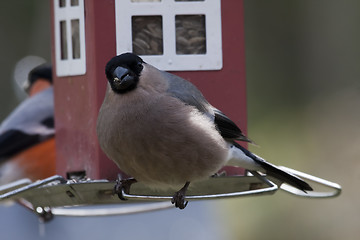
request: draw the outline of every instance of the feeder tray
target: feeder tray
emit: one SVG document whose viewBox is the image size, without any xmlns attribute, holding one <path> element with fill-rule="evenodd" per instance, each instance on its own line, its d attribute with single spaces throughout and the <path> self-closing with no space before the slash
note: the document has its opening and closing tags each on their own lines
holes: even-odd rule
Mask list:
<svg viewBox="0 0 360 240">
<path fill-rule="evenodd" d="M 132 184 L 129 193 L 122 192 L 123 197 L 129 201 L 120 200 L 113 192 L 116 181 L 83 179 L 79 180 L 67 180 L 60 176 L 56 175 L 45 179 L 33 182 L 28 179 L 23 179 L 0 187 L 0 201 L 16 201 L 40 216 L 45 221 L 52 219 L 54 215 L 67 216 L 104 216 L 137 213 L 164 209 L 174 207 L 170 202 L 174 193 L 173 190 L 162 191 L 150 189 L 140 182 Z M 328 191 L 314 191 L 305 193 L 290 186 L 277 181 L 255 171 L 251 171 L 245 176 L 215 176 L 203 181 L 195 182 L 191 183 L 186 196 L 186 200 L 198 200 L 215 199 L 235 197 L 265 195 L 274 194 L 279 188 L 297 196 L 313 198 L 319 198 L 334 197 L 340 194 L 342 186 L 289 168 L 281 167 L 282 169 L 292 173 L 302 178 L 327 188 Z"/>
</svg>

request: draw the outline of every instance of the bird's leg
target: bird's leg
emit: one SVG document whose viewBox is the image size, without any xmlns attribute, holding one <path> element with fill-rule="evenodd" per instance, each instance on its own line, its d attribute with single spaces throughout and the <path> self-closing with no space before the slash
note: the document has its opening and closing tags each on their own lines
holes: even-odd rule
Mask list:
<svg viewBox="0 0 360 240">
<path fill-rule="evenodd" d="M 130 190 L 130 186 L 134 183 L 138 182 L 137 181 L 135 178 L 121 179 L 120 180 L 120 176 L 116 181 L 116 183 L 114 187 L 114 194 L 117 194 L 120 199 L 123 200 L 127 200 L 123 195 L 123 191 L 128 194 Z"/>
<path fill-rule="evenodd" d="M 180 209 L 184 209 L 187 206 L 188 202 L 189 201 L 185 201 L 185 198 L 186 192 L 190 183 L 191 182 L 186 182 L 185 184 L 180 190 L 175 193 L 171 201 L 173 205 L 174 204 L 176 205 L 174 206 Z"/>
</svg>

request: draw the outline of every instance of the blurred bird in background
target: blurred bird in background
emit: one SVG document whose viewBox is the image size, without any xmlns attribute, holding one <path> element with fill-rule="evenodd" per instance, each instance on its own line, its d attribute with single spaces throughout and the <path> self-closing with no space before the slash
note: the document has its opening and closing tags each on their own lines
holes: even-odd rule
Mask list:
<svg viewBox="0 0 360 240">
<path fill-rule="evenodd" d="M 0 126 L 0 185 L 2 185 L 23 178 L 27 178 L 33 181 L 51 176 L 55 174 L 55 143 L 54 136 L 55 132 L 54 125 L 54 108 L 52 78 L 52 68 L 50 64 L 43 64 L 36 67 L 28 73 L 28 78 L 24 85 L 24 90 L 28 93 L 29 97 L 16 107 L 10 115 L 3 120 Z"/>
</svg>

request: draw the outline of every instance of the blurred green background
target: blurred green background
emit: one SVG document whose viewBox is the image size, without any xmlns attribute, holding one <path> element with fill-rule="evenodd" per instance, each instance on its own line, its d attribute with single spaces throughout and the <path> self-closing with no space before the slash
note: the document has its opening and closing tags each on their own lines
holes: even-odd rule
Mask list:
<svg viewBox="0 0 360 240">
<path fill-rule="evenodd" d="M 18 0 L 12 1 L 3 1 L 0 8 L 0 70 L 1 74 L 0 87 L 0 121 L 4 119 L 20 101 L 23 96 L 14 82 L 14 70 L 17 63 L 26 56 L 40 56 L 49 62 L 51 61 L 50 42 L 51 37 L 50 32 L 50 8 L 48 0 L 38 0 L 32 1 Z"/>
<path fill-rule="evenodd" d="M 212 215 L 228 233 L 228 239 L 357 239 L 360 234 L 360 209 L 359 204 L 360 194 L 358 185 L 360 178 L 359 150 L 360 146 L 360 54 L 360 1 L 318 0 L 276 1 L 244 0 L 245 16 L 247 90 L 248 108 L 248 134 L 260 147 L 250 146 L 251 150 L 268 160 L 279 165 L 283 165 L 321 177 L 341 184 L 343 188 L 342 196 L 334 199 L 319 200 L 298 198 L 279 191 L 274 196 L 247 198 L 217 201 L 212 204 Z M 2 76 L 0 82 L 0 120 L 4 119 L 21 100 L 16 93 L 13 75 L 16 63 L 24 57 L 30 55 L 40 56 L 50 62 L 50 24 L 48 0 L 15 0 L 3 1 L 0 10 L 0 69 Z"/>
<path fill-rule="evenodd" d="M 248 104 L 248 134 L 260 147 L 250 146 L 250 149 L 266 159 L 279 165 L 283 165 L 321 177 L 342 184 L 343 193 L 339 198 L 322 200 L 298 198 L 279 191 L 274 196 L 231 200 L 227 202 L 227 211 L 221 212 L 223 219 L 232 231 L 234 239 L 358 239 L 360 234 L 360 193 L 358 185 L 360 181 L 360 53 L 360 1 L 315 0 L 299 1 L 260 1 L 248 0 L 244 2 L 245 8 L 246 60 Z"/>
</svg>

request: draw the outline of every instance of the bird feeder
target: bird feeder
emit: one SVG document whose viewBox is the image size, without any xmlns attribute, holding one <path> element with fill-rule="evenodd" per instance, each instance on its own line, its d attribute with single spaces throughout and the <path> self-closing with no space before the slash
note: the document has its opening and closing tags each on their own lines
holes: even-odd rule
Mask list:
<svg viewBox="0 0 360 240">
<path fill-rule="evenodd" d="M 211 103 L 221 109 L 242 129 L 246 132 L 246 100 L 243 13 L 242 1 L 225 1 L 215 0 L 209 1 L 161 0 L 106 0 L 102 1 L 86 0 L 53 0 L 52 4 L 53 18 L 53 60 L 55 67 L 54 83 L 55 87 L 55 103 L 57 162 L 57 171 L 61 176 L 85 175 L 93 179 L 115 179 L 119 170 L 101 151 L 98 145 L 95 129 L 97 114 L 105 93 L 106 81 L 104 73 L 104 66 L 111 57 L 126 52 L 133 52 L 141 57 L 147 62 L 162 70 L 170 71 L 194 83 Z"/>
<path fill-rule="evenodd" d="M 52 0 L 51 4 L 52 28 L 52 50 L 54 73 L 57 171 L 57 176 L 33 183 L 24 180 L 0 190 L 0 199 L 26 199 L 24 204 L 46 219 L 51 214 L 80 216 L 87 215 L 108 215 L 119 211 L 83 212 L 60 208 L 64 206 L 123 203 L 112 192 L 114 181 L 121 170 L 100 151 L 96 135 L 96 122 L 98 112 L 103 100 L 107 83 L 104 72 L 105 65 L 109 59 L 116 55 L 126 52 L 133 52 L 149 63 L 162 70 L 169 71 L 192 82 L 199 88 L 211 104 L 219 108 L 227 115 L 246 133 L 246 94 L 243 1 L 239 0 L 75 0 Z M 188 194 L 187 199 L 202 199 L 233 197 L 274 193 L 282 183 L 278 183 L 256 172 L 245 174 L 243 169 L 232 167 L 223 168 L 226 177 L 218 176 L 203 182 L 194 183 Z M 154 192 L 137 182 L 131 189 L 131 194 L 122 192 L 125 198 L 140 201 L 168 200 L 172 194 L 168 192 Z M 321 193 L 306 196 L 321 197 L 337 196 L 340 192 L 340 186 L 315 177 L 288 169 L 295 174 L 329 187 L 334 191 Z M 133 209 L 129 207 L 119 212 L 125 213 L 165 208 L 170 206 L 165 204 Z M 303 195 L 293 189 L 285 189 L 295 194 Z"/>
</svg>

